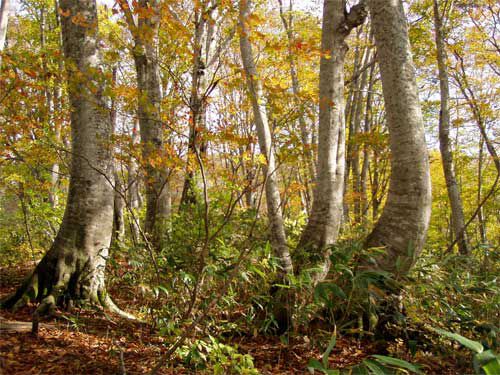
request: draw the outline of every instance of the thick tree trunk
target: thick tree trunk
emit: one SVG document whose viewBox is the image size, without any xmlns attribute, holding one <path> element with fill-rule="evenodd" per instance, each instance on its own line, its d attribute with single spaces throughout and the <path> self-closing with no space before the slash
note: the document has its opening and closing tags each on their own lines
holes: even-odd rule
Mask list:
<svg viewBox="0 0 500 375">
<path fill-rule="evenodd" d="M 368 266 L 399 274 L 405 274 L 411 267 L 424 246 L 431 212 L 431 188 L 428 155 L 425 139 L 423 121 L 419 103 L 415 74 L 409 43 L 406 20 L 401 0 L 389 2 L 385 0 L 370 0 L 369 3 L 381 75 L 386 110 L 391 152 L 391 176 L 388 197 L 380 218 L 366 241 L 366 247 L 384 247 L 388 253 L 376 259 L 377 264 Z"/>
<path fill-rule="evenodd" d="M 97 8 L 95 0 L 61 0 L 60 8 L 71 16 L 61 18 L 64 50 L 67 61 L 68 86 L 71 105 L 72 156 L 70 172 L 70 183 L 66 209 L 61 226 L 53 245 L 37 266 L 31 276 L 12 298 L 6 301 L 5 306 L 10 307 L 27 299 L 41 301 L 40 312 L 45 312 L 57 303 L 72 301 L 85 302 L 89 301 L 98 303 L 106 300 L 104 270 L 111 238 L 113 215 L 113 164 L 110 143 L 112 132 L 109 115 L 103 95 L 104 88 L 100 76 L 99 56 L 97 34 Z M 78 13 L 84 18 L 85 27 L 73 22 L 71 17 Z"/>
<path fill-rule="evenodd" d="M 345 158 L 344 80 L 344 69 L 345 55 L 348 48 L 345 41 L 351 30 L 364 22 L 366 15 L 364 4 L 359 4 L 351 9 L 349 13 L 345 13 L 345 1 L 339 0 L 324 0 L 323 17 L 319 93 L 319 133 L 317 178 L 312 209 L 308 223 L 302 235 L 299 245 L 299 250 L 305 252 L 306 264 L 317 266 L 321 269 L 316 272 L 314 278 L 315 282 L 322 280 L 328 272 L 330 265 L 330 246 L 336 241 L 342 220 Z"/>
<path fill-rule="evenodd" d="M 439 122 L 439 136 L 441 157 L 448 195 L 450 201 L 452 218 L 453 232 L 457 240 L 458 248 L 461 254 L 466 255 L 470 253 L 470 248 L 464 226 L 465 222 L 463 210 L 463 206 L 458 185 L 456 180 L 452 152 L 451 142 L 449 134 L 450 130 L 449 95 L 449 81 L 445 46 L 444 42 L 443 27 L 437 0 L 433 0 L 435 36 L 437 54 L 437 58 L 440 86 L 440 94 L 441 98 Z"/>
<path fill-rule="evenodd" d="M 240 0 L 240 25 L 241 29 L 240 40 L 240 48 L 248 89 L 248 93 L 252 104 L 254 119 L 256 125 L 260 150 L 266 159 L 266 163 L 263 167 L 265 179 L 265 185 L 267 208 L 270 226 L 271 243 L 274 251 L 280 260 L 282 269 L 284 274 L 292 274 L 293 270 L 291 258 L 287 244 L 282 215 L 280 197 L 274 152 L 272 142 L 272 137 L 268 122 L 267 113 L 262 86 L 255 63 L 251 44 L 249 40 L 249 35 L 250 31 L 247 24 L 247 20 L 250 14 L 250 0 Z"/>
</svg>

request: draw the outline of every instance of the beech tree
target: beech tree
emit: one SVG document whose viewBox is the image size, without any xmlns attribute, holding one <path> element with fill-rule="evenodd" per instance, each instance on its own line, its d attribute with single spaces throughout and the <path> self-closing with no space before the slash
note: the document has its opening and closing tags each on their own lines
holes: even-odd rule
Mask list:
<svg viewBox="0 0 500 375">
<path fill-rule="evenodd" d="M 155 166 L 152 160 L 161 158 L 163 150 L 164 140 L 161 112 L 162 91 L 158 58 L 157 54 L 158 44 L 158 33 L 161 15 L 158 1 L 152 0 L 142 0 L 134 3 L 132 8 L 127 0 L 120 0 L 119 3 L 134 41 L 132 52 L 137 76 L 138 96 L 138 108 L 137 112 L 141 137 L 142 153 L 145 165 L 146 207 L 146 215 L 144 223 L 144 230 L 154 241 L 158 245 L 162 223 L 170 214 L 170 195 L 167 169 L 161 166 Z M 134 17 L 133 11 L 140 16 Z"/>
<path fill-rule="evenodd" d="M 6 38 L 8 23 L 10 8 L 10 0 L 2 0 L 0 6 L 0 53 L 4 50 Z M 1 65 L 1 57 L 0 55 L 0 67 Z"/>
<path fill-rule="evenodd" d="M 369 0 L 371 20 L 377 51 L 377 59 L 379 64 L 389 132 L 389 140 L 391 152 L 391 172 L 388 196 L 381 215 L 365 244 L 367 248 L 382 247 L 387 251 L 385 255 L 377 257 L 374 267 L 387 271 L 402 274 L 408 272 L 424 246 L 431 213 L 431 187 L 428 154 L 425 138 L 423 120 L 419 100 L 405 14 L 401 0 L 388 2 L 384 0 Z"/>
<path fill-rule="evenodd" d="M 98 32 L 97 6 L 95 0 L 62 0 L 60 4 L 64 54 L 67 59 L 66 65 L 69 95 L 71 106 L 71 125 L 72 141 L 69 191 L 63 220 L 52 246 L 17 292 L 2 304 L 6 307 L 18 306 L 29 300 L 41 302 L 36 312 L 40 314 L 51 312 L 57 304 L 85 303 L 89 302 L 115 308 L 106 292 L 105 279 L 105 266 L 112 234 L 113 216 L 113 162 L 110 144 L 112 129 L 109 112 L 103 92 L 105 88 L 100 62 Z"/>
<path fill-rule="evenodd" d="M 348 47 L 345 41 L 352 29 L 362 24 L 367 14 L 364 1 L 356 5 L 347 12 L 345 0 L 325 0 L 323 4 L 323 17 L 320 70 L 319 77 L 319 104 L 318 159 L 316 183 L 311 213 L 306 227 L 303 233 L 298 247 L 312 263 L 319 264 L 320 271 L 316 273 L 315 280 L 319 281 L 323 279 L 329 271 L 330 263 L 329 256 L 331 252 L 330 246 L 336 242 L 342 219 L 345 158 L 344 80 L 344 70 L 345 58 Z"/>
<path fill-rule="evenodd" d="M 449 87 L 449 78 L 447 64 L 447 56 L 445 46 L 443 27 L 443 16 L 440 11 L 438 1 L 434 0 L 433 5 L 435 36 L 437 60 L 440 86 L 440 104 L 439 127 L 439 135 L 440 149 L 447 190 L 451 208 L 453 230 L 455 235 L 460 253 L 465 255 L 469 254 L 470 250 L 467 237 L 465 230 L 465 223 L 462 200 L 456 179 L 450 138 Z"/>
<path fill-rule="evenodd" d="M 280 260 L 282 269 L 284 274 L 293 274 L 293 267 L 289 251 L 287 244 L 282 215 L 280 197 L 272 136 L 268 119 L 265 99 L 263 95 L 262 83 L 255 65 L 252 46 L 249 40 L 250 29 L 248 25 L 248 19 L 251 13 L 251 0 L 241 0 L 239 4 L 240 48 L 248 91 L 253 110 L 254 120 L 256 125 L 260 150 L 265 159 L 265 163 L 263 167 L 266 195 L 267 211 L 270 223 L 270 238 L 273 249 Z"/>
</svg>

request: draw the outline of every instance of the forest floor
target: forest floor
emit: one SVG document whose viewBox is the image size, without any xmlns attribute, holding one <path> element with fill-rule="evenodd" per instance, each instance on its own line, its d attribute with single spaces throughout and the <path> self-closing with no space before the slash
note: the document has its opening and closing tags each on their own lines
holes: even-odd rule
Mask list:
<svg viewBox="0 0 500 375">
<path fill-rule="evenodd" d="M 79 311 L 62 319 L 46 321 L 41 324 L 37 338 L 31 334 L 31 316 L 35 307 L 30 305 L 15 312 L 0 311 L 0 374 L 114 374 L 123 373 L 125 368 L 127 374 L 147 374 L 155 364 L 168 343 L 145 324 L 131 322 L 115 316 L 106 315 L 93 311 Z M 277 336 L 235 336 L 226 343 L 237 346 L 240 353 L 249 354 L 254 358 L 254 364 L 262 374 L 307 374 L 306 366 L 310 358 L 320 358 L 319 350 L 313 348 L 304 336 L 293 339 L 286 346 Z M 362 342 L 355 338 L 345 336 L 339 338 L 330 356 L 330 368 L 344 368 L 358 363 L 364 358 L 375 353 L 373 345 L 367 342 Z M 408 358 L 403 352 L 400 357 L 422 365 L 425 374 L 467 374 L 465 370 L 459 368 L 456 362 L 450 358 L 435 358 L 431 355 Z M 29 265 L 0 269 L 0 299 L 13 292 L 32 267 Z M 159 372 L 161 374 L 191 374 L 195 372 L 174 361 L 170 368 Z"/>
</svg>

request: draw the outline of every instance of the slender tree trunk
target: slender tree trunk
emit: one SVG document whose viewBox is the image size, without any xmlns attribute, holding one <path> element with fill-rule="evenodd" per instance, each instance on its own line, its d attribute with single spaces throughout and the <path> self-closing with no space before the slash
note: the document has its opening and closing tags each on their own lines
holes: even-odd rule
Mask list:
<svg viewBox="0 0 500 375">
<path fill-rule="evenodd" d="M 303 110 L 300 100 L 301 89 L 296 64 L 296 60 L 292 48 L 294 40 L 293 31 L 293 1 L 289 0 L 288 18 L 284 10 L 282 0 L 280 0 L 280 16 L 287 35 L 287 40 L 289 67 L 292 84 L 292 90 L 294 98 L 294 103 L 299 112 L 298 119 L 303 151 L 304 162 L 309 175 L 305 178 L 307 193 L 310 196 L 309 188 L 310 182 L 315 180 L 316 171 L 312 151 L 312 146 L 310 142 L 310 136 Z M 310 207 L 307 207 L 306 211 L 310 211 Z"/>
<path fill-rule="evenodd" d="M 484 142 L 482 137 L 480 137 L 479 147 L 478 168 L 477 191 L 477 205 L 480 206 L 482 199 L 482 192 L 483 178 L 482 174 L 483 170 L 483 166 Z M 480 241 L 484 244 L 488 243 L 486 228 L 486 221 L 484 215 L 483 208 L 481 207 L 478 213 L 479 232 L 480 236 Z"/>
<path fill-rule="evenodd" d="M 352 140 L 352 165 L 353 183 L 352 181 L 354 197 L 354 211 L 355 223 L 360 223 L 362 214 L 361 193 L 362 195 L 362 180 L 360 168 L 360 151 L 359 140 L 357 136 L 362 132 L 361 126 L 364 97 L 365 86 L 366 88 L 368 70 L 364 70 L 356 90 L 358 91 L 356 103 L 356 109 L 354 115 L 353 135 Z M 366 66 L 370 58 L 370 49 L 366 46 L 362 66 Z"/>
<path fill-rule="evenodd" d="M 366 139 L 363 146 L 363 161 L 361 173 L 361 206 L 363 223 L 366 225 L 369 206 L 367 196 L 367 180 L 370 167 L 370 150 Z M 368 86 L 368 90 L 366 98 L 366 104 L 364 124 L 364 132 L 367 137 L 370 134 L 372 121 L 372 100 L 373 96 L 372 94 L 374 83 L 374 76 L 375 64 L 373 64 L 369 71 Z"/>
<path fill-rule="evenodd" d="M 104 272 L 111 238 L 113 215 L 113 164 L 110 143 L 112 132 L 109 115 L 103 95 L 104 88 L 100 76 L 97 25 L 97 6 L 95 0 L 62 0 L 59 5 L 63 11 L 71 15 L 80 14 L 84 19 L 85 26 L 72 22 L 72 16 L 61 17 L 64 52 L 68 62 L 66 66 L 69 81 L 68 86 L 71 109 L 72 155 L 70 174 L 70 185 L 66 208 L 62 223 L 53 245 L 37 266 L 32 274 L 14 296 L 7 300 L 3 306 L 10 307 L 29 299 L 43 302 L 36 311 L 43 314 L 50 310 L 57 304 L 70 301 L 103 303 L 110 297 L 106 297 Z"/>
<path fill-rule="evenodd" d="M 198 201 L 196 191 L 203 190 L 202 182 L 199 173 L 199 162 L 198 157 L 203 161 L 206 156 L 208 144 L 204 138 L 206 130 L 206 122 L 207 98 L 211 90 L 215 86 L 209 87 L 207 76 L 211 66 L 217 61 L 223 48 L 224 41 L 221 43 L 211 56 L 211 52 L 214 48 L 214 37 L 216 30 L 217 21 L 212 17 L 217 7 L 217 1 L 213 0 L 207 0 L 195 4 L 194 21 L 195 28 L 193 45 L 194 45 L 191 79 L 190 108 L 190 121 L 187 166 L 187 170 L 182 192 L 180 208 L 187 204 L 194 204 Z"/>
<path fill-rule="evenodd" d="M 128 209 L 131 215 L 129 223 L 132 239 L 135 244 L 139 242 L 140 229 L 136 220 L 138 214 L 138 210 L 140 206 L 139 185 L 139 171 L 138 164 L 133 155 L 131 155 L 127 167 L 127 204 L 129 205 Z M 134 122 L 131 138 L 131 150 L 140 143 L 139 127 L 138 122 Z"/>
<path fill-rule="evenodd" d="M 0 9 L 0 67 L 1 69 L 2 62 L 2 58 L 1 54 L 3 51 L 5 46 L 7 31 L 8 23 L 10 8 L 10 0 L 1 0 Z"/>
<path fill-rule="evenodd" d="M 204 91 L 206 87 L 206 64 L 203 60 L 203 43 L 206 32 L 206 24 L 207 16 L 201 6 L 196 9 L 195 16 L 194 51 L 191 78 L 190 111 L 190 122 L 188 152 L 187 170 L 182 193 L 180 208 L 186 204 L 195 204 L 197 201 L 196 190 L 200 188 L 196 172 L 198 169 L 196 152 L 200 157 L 206 153 L 206 143 L 202 139 L 205 128 L 206 107 L 204 95 Z"/>
<path fill-rule="evenodd" d="M 308 223 L 302 235 L 299 245 L 299 249 L 306 252 L 306 266 L 312 264 L 321 268 L 314 276 L 314 282 L 321 281 L 327 275 L 330 265 L 330 246 L 336 241 L 342 219 L 345 159 L 344 79 L 344 65 L 347 48 L 345 41 L 351 30 L 364 22 L 366 15 L 364 2 L 354 6 L 349 13 L 345 12 L 345 1 L 339 0 L 324 0 L 323 12 L 322 41 L 321 47 L 322 55 L 320 63 L 319 104 L 319 133 L 317 178 L 312 209 Z"/>
<path fill-rule="evenodd" d="M 164 140 L 163 129 L 161 117 L 161 84 L 157 53 L 158 45 L 158 34 L 160 19 L 160 12 L 158 2 L 150 0 L 140 0 L 134 4 L 134 9 L 150 9 L 154 13 L 145 17 L 139 17 L 136 23 L 129 4 L 123 1 L 119 1 L 134 39 L 134 45 L 133 54 L 137 77 L 139 98 L 138 103 L 138 113 L 142 147 L 142 155 L 144 163 L 144 181 L 146 189 L 146 215 L 144 225 L 144 230 L 156 247 L 160 246 L 163 224 L 170 211 L 168 206 L 169 196 L 166 167 L 162 164 Z"/>
<path fill-rule="evenodd" d="M 62 124 L 61 113 L 63 104 L 62 85 L 55 84 L 53 88 L 52 100 L 53 102 L 51 117 L 55 144 L 59 145 L 62 140 L 61 129 L 62 131 Z M 51 165 L 50 178 L 51 186 L 49 196 L 49 201 L 54 209 L 59 203 L 58 191 L 59 187 L 59 178 L 60 166 L 57 160 Z M 58 69 L 58 77 L 62 78 L 64 73 L 63 59 L 59 56 L 57 59 Z M 55 17 L 57 26 L 60 26 L 60 15 L 58 11 L 59 6 L 57 0 L 55 3 Z M 59 31 L 58 36 L 59 48 L 62 49 L 62 36 Z"/>
<path fill-rule="evenodd" d="M 408 272 L 424 246 L 431 213 L 431 190 L 428 154 L 425 138 L 423 120 L 419 102 L 414 68 L 408 36 L 406 18 L 401 0 L 389 2 L 385 0 L 370 0 L 369 4 L 381 75 L 389 133 L 389 139 L 391 151 L 391 175 L 388 197 L 380 218 L 366 241 L 366 247 L 382 247 L 386 249 L 387 254 L 376 258 L 377 268 L 398 274 L 404 274 Z"/>
<path fill-rule="evenodd" d="M 250 13 L 250 0 L 240 0 L 240 26 L 241 30 L 240 39 L 240 50 L 248 88 L 248 94 L 250 98 L 253 110 L 254 118 L 257 130 L 260 150 L 266 159 L 266 163 L 263 167 L 265 179 L 265 186 L 267 209 L 270 225 L 270 229 L 271 243 L 274 251 L 280 260 L 281 266 L 284 274 L 293 274 L 292 262 L 287 244 L 282 215 L 277 173 L 271 133 L 268 121 L 266 106 L 262 86 L 255 63 L 251 44 L 249 40 L 249 36 L 250 30 L 247 24 Z"/>
<path fill-rule="evenodd" d="M 454 234 L 457 239 L 458 249 L 461 254 L 466 255 L 470 253 L 470 248 L 464 226 L 465 222 L 462 202 L 458 185 L 456 180 L 453 159 L 450 136 L 449 87 L 449 82 L 446 53 L 444 41 L 442 19 L 439 13 L 438 0 L 433 1 L 434 16 L 435 36 L 440 86 L 441 103 L 440 104 L 439 133 L 440 149 L 443 168 L 451 210 L 453 229 Z"/>
<path fill-rule="evenodd" d="M 357 88 L 359 79 L 355 78 L 351 85 L 352 88 L 349 93 L 345 107 L 345 121 L 348 127 L 346 161 L 345 160 L 344 183 L 344 188 L 343 195 L 346 196 L 349 190 L 349 184 L 351 171 L 353 168 L 352 152 L 354 141 L 353 142 L 354 132 L 354 119 L 356 110 L 356 106 L 358 103 L 358 97 L 360 92 Z M 354 54 L 354 63 L 353 76 L 357 78 L 361 63 L 361 58 L 360 47 L 356 46 Z M 343 214 L 345 223 L 350 223 L 350 203 L 346 199 L 343 204 Z M 358 41 L 361 34 L 361 28 L 359 28 L 356 37 Z"/>
<path fill-rule="evenodd" d="M 265 158 L 266 162 L 263 166 L 267 211 L 270 227 L 270 240 L 273 251 L 279 260 L 281 269 L 277 280 L 277 284 L 288 284 L 289 276 L 293 275 L 293 268 L 292 261 L 287 243 L 282 214 L 281 199 L 279 189 L 278 177 L 273 146 L 272 135 L 268 121 L 266 105 L 261 81 L 254 60 L 252 46 L 249 39 L 250 29 L 247 23 L 250 15 L 251 0 L 240 0 L 239 5 L 240 45 L 241 56 L 247 84 L 248 95 L 252 105 L 254 120 L 257 130 L 258 141 L 261 153 Z M 273 313 L 278 325 L 278 333 L 285 333 L 291 325 L 291 298 L 289 290 L 273 286 L 271 293 L 273 300 Z"/>
<path fill-rule="evenodd" d="M 123 184 L 119 175 L 115 172 L 114 202 L 113 221 L 113 244 L 124 242 L 123 241 L 125 234 L 124 212 L 125 206 L 125 202 L 123 198 L 123 193 L 124 191 Z"/>
<path fill-rule="evenodd" d="M 112 242 L 115 244 L 119 244 L 123 241 L 125 233 L 124 216 L 125 201 L 123 197 L 124 191 L 124 185 L 118 172 L 119 164 L 115 162 L 114 169 L 114 199 L 113 222 Z M 116 130 L 117 114 L 116 105 L 116 101 L 113 97 L 110 102 L 110 123 L 113 134 Z M 112 89 L 114 89 L 116 85 L 117 73 L 117 68 L 113 66 L 112 73 Z"/>
</svg>

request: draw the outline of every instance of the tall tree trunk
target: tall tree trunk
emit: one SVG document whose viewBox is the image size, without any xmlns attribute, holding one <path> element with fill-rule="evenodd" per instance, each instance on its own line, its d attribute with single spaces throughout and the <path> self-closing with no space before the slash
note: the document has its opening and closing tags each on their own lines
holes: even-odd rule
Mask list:
<svg viewBox="0 0 500 375">
<path fill-rule="evenodd" d="M 156 247 L 160 246 L 163 224 L 170 212 L 169 204 L 170 200 L 167 180 L 168 174 L 162 162 L 164 141 L 163 129 L 161 117 L 161 102 L 162 96 L 160 75 L 157 52 L 158 46 L 158 31 L 161 17 L 159 3 L 155 0 L 142 0 L 135 2 L 133 9 L 126 0 L 118 0 L 134 40 L 133 55 L 137 77 L 138 89 L 138 113 L 145 174 L 144 179 L 146 190 L 146 214 L 144 226 L 144 230 Z M 137 17 L 137 23 L 131 9 L 138 11 L 143 10 L 151 10 L 151 15 Z"/>
<path fill-rule="evenodd" d="M 265 186 L 267 209 L 270 225 L 270 231 L 271 243 L 274 251 L 280 260 L 281 266 L 284 274 L 293 274 L 292 262 L 287 244 L 282 215 L 277 173 L 271 133 L 268 121 L 266 106 L 262 86 L 255 63 L 251 44 L 249 40 L 249 36 L 250 30 L 247 24 L 250 13 L 250 0 L 241 0 L 239 13 L 241 33 L 240 36 L 240 47 L 242 60 L 246 78 L 249 96 L 252 104 L 253 113 L 258 135 L 258 140 L 261 153 L 266 157 L 266 163 L 263 167 L 265 180 Z"/>
<path fill-rule="evenodd" d="M 366 247 L 384 247 L 388 254 L 376 258 L 377 268 L 399 274 L 404 274 L 410 269 L 424 245 L 431 213 L 431 190 L 428 154 L 425 139 L 423 120 L 420 107 L 405 16 L 402 1 L 370 0 L 369 4 L 381 75 L 389 135 L 391 154 L 391 176 L 388 197 L 380 218 L 366 241 Z"/>
<path fill-rule="evenodd" d="M 51 248 L 36 267 L 33 273 L 16 294 L 7 300 L 3 306 L 11 307 L 15 304 L 29 299 L 42 302 L 36 312 L 44 313 L 51 310 L 56 304 L 71 301 L 103 303 L 106 299 L 104 271 L 111 238 L 113 215 L 113 169 L 112 152 L 109 146 L 112 133 L 109 114 L 103 94 L 104 88 L 100 76 L 97 24 L 97 6 L 95 0 L 61 0 L 60 6 L 66 16 L 61 17 L 64 52 L 68 62 L 66 66 L 71 107 L 72 155 L 70 174 L 70 185 L 66 208 L 62 223 L 56 238 Z M 80 23 L 73 23 L 72 18 L 76 13 L 85 19 Z"/>
<path fill-rule="evenodd" d="M 120 177 L 118 173 L 115 172 L 114 200 L 113 223 L 113 244 L 119 244 L 123 241 L 125 234 L 124 211 L 125 205 L 125 201 L 123 198 L 124 191 L 123 184 Z"/>
<path fill-rule="evenodd" d="M 260 151 L 265 158 L 266 162 L 263 166 L 267 211 L 270 227 L 270 240 L 273 251 L 279 260 L 281 269 L 277 282 L 286 285 L 289 281 L 289 276 L 293 274 L 293 268 L 292 261 L 287 243 L 282 214 L 282 210 L 272 137 L 268 121 L 266 105 L 262 85 L 255 63 L 251 44 L 249 39 L 250 31 L 247 23 L 250 15 L 251 0 L 240 0 L 239 7 L 240 45 L 241 56 L 247 84 L 248 95 L 251 101 L 257 132 Z M 283 333 L 287 331 L 291 323 L 290 293 L 287 289 L 280 290 L 277 286 L 270 291 L 273 297 L 273 312 L 278 325 L 278 332 Z"/>
<path fill-rule="evenodd" d="M 0 67 L 1 69 L 2 62 L 2 58 L 1 54 L 3 51 L 5 46 L 7 31 L 8 23 L 10 8 L 10 0 L 1 0 L 0 9 Z"/>
<path fill-rule="evenodd" d="M 139 171 L 138 164 L 134 156 L 130 155 L 127 167 L 127 198 L 128 210 L 130 214 L 129 222 L 130 230 L 133 242 L 137 244 L 139 240 L 140 230 L 137 219 L 138 211 L 140 206 L 139 185 Z M 136 145 L 140 143 L 139 126 L 137 121 L 133 124 L 130 149 L 132 150 Z"/>
<path fill-rule="evenodd" d="M 312 209 L 308 223 L 302 235 L 299 245 L 300 252 L 305 251 L 306 262 L 321 268 L 314 276 L 315 282 L 322 280 L 328 272 L 330 265 L 330 246 L 336 241 L 342 219 L 344 182 L 345 152 L 344 84 L 344 68 L 345 56 L 348 48 L 345 41 L 351 30 L 364 22 L 366 15 L 364 2 L 354 6 L 347 14 L 345 1 L 339 0 L 325 0 L 323 7 L 323 17 L 321 50 L 319 94 L 319 133 L 317 178 Z"/>
<path fill-rule="evenodd" d="M 345 121 L 347 124 L 348 129 L 347 140 L 347 148 L 344 175 L 344 189 L 343 193 L 344 197 L 348 193 L 349 187 L 350 176 L 352 168 L 352 159 L 353 151 L 352 153 L 354 130 L 354 119 L 356 110 L 356 106 L 358 103 L 359 90 L 357 90 L 358 80 L 358 72 L 361 67 L 361 61 L 362 57 L 360 52 L 360 48 L 358 45 L 355 47 L 354 58 L 353 78 L 354 77 L 352 84 L 351 83 L 352 88 L 349 93 L 345 107 Z M 350 208 L 348 200 L 344 200 L 343 205 L 343 217 L 344 215 L 343 223 L 350 223 Z M 361 33 L 361 27 L 357 32 L 356 38 L 359 41 Z"/>
<path fill-rule="evenodd" d="M 433 0 L 435 36 L 440 87 L 440 94 L 441 98 L 439 122 L 439 136 L 441 157 L 448 195 L 451 207 L 453 232 L 457 240 L 458 248 L 461 254 L 466 255 L 470 253 L 470 248 L 464 226 L 465 222 L 462 202 L 458 185 L 456 180 L 453 159 L 450 135 L 449 88 L 449 82 L 446 53 L 444 41 L 442 18 L 439 11 L 438 0 Z"/>
<path fill-rule="evenodd" d="M 484 141 L 482 137 L 480 137 L 479 148 L 478 167 L 477 190 L 477 203 L 478 207 L 481 204 L 482 200 L 483 175 L 482 174 L 483 170 L 484 148 Z M 488 242 L 486 228 L 486 221 L 484 217 L 484 211 L 481 206 L 478 213 L 478 220 L 479 228 L 480 240 L 482 244 L 486 244 Z"/>
<path fill-rule="evenodd" d="M 310 135 L 308 130 L 303 108 L 301 108 L 300 96 L 301 90 L 296 64 L 297 65 L 295 57 L 292 48 L 294 42 L 293 29 L 293 0 L 289 0 L 288 14 L 285 13 L 282 0 L 279 0 L 280 8 L 280 16 L 287 35 L 287 40 L 289 67 L 292 84 L 292 90 L 294 98 L 294 104 L 298 110 L 298 120 L 303 150 L 304 163 L 309 176 L 305 176 L 306 195 L 311 195 L 309 186 L 311 185 L 311 181 L 314 181 L 316 173 L 312 150 L 312 145 L 310 142 Z M 306 211 L 310 212 L 310 207 L 306 207 Z"/>
<path fill-rule="evenodd" d="M 366 138 L 363 147 L 363 161 L 361 175 L 361 199 L 362 219 L 364 224 L 366 225 L 368 220 L 367 219 L 369 206 L 367 196 L 367 180 L 370 167 L 370 150 Z M 370 67 L 368 82 L 368 89 L 366 99 L 366 103 L 364 125 L 364 132 L 367 137 L 370 133 L 372 124 L 372 105 L 373 95 L 372 93 L 374 84 L 375 76 L 374 77 L 375 63 Z"/>
<path fill-rule="evenodd" d="M 195 5 L 195 19 L 194 46 L 191 79 L 190 108 L 190 118 L 187 170 L 182 193 L 180 207 L 186 204 L 194 204 L 197 202 L 196 189 L 200 188 L 197 176 L 197 157 L 202 157 L 206 152 L 207 143 L 202 140 L 203 133 L 205 129 L 206 107 L 204 92 L 206 88 L 206 64 L 203 60 L 204 39 L 207 33 L 206 22 L 208 18 L 204 5 Z"/>
<path fill-rule="evenodd" d="M 368 70 L 365 69 L 361 75 L 361 78 L 357 87 L 358 95 L 357 93 L 356 108 L 353 121 L 352 152 L 352 166 L 353 182 L 352 180 L 354 199 L 354 211 L 355 223 L 360 223 L 361 220 L 362 210 L 361 200 L 362 180 L 360 168 L 360 149 L 358 135 L 362 132 L 361 125 L 364 96 L 365 86 L 366 88 Z M 362 67 L 367 65 L 371 55 L 369 47 L 365 47 L 364 57 Z"/>
</svg>

